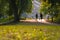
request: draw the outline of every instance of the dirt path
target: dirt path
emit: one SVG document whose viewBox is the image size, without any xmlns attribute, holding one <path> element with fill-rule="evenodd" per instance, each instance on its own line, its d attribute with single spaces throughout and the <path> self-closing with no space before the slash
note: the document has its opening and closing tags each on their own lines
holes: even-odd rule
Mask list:
<svg viewBox="0 0 60 40">
<path fill-rule="evenodd" d="M 44 19 L 40 20 L 42 19 L 38 20 L 40 19 L 35 20 L 37 19 L 33 19 L 29 20 L 21 20 L 19 21 L 28 22 L 35 22 L 46 23 L 50 23 L 48 22 Z"/>
</svg>

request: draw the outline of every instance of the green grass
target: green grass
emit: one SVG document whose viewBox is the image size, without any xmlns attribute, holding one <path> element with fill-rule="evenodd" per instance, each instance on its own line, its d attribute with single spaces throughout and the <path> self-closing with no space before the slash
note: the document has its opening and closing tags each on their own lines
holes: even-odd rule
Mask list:
<svg viewBox="0 0 60 40">
<path fill-rule="evenodd" d="M 11 25 L 4 25 L 0 26 L 0 40 L 60 40 L 60 25 L 50 25 L 37 23 L 19 23 L 17 24 L 13 25 L 15 24 Z"/>
</svg>

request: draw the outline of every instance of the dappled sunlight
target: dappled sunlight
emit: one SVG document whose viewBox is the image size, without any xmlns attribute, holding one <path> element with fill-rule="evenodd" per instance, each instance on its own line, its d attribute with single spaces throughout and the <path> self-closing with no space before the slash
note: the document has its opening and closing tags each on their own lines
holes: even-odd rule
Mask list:
<svg viewBox="0 0 60 40">
<path fill-rule="evenodd" d="M 45 23 L 50 23 L 48 22 L 44 19 L 37 19 L 38 22 Z"/>
<path fill-rule="evenodd" d="M 28 22 L 36 22 L 38 20 L 32 19 L 30 20 L 21 20 L 19 21 Z"/>
<path fill-rule="evenodd" d="M 38 22 L 46 22 L 45 19 L 37 19 Z"/>
<path fill-rule="evenodd" d="M 37 22 L 44 23 L 48 23 L 49 24 L 49 22 L 48 22 L 44 19 L 31 19 L 29 20 L 21 20 L 19 21 L 28 22 Z"/>
</svg>

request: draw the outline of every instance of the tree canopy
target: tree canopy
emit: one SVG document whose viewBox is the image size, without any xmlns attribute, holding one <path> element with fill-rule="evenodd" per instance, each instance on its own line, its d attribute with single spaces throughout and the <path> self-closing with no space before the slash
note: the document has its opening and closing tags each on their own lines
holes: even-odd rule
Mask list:
<svg viewBox="0 0 60 40">
<path fill-rule="evenodd" d="M 58 16 L 60 13 L 60 0 L 38 0 L 41 2 L 40 7 L 40 12 L 44 12 L 42 13 L 47 14 L 49 13 L 52 17 L 52 22 L 54 17 L 58 17 Z"/>
<path fill-rule="evenodd" d="M 19 21 L 21 19 L 19 18 L 21 13 L 24 12 L 29 12 L 27 13 L 31 12 L 32 6 L 32 0 L 0 0 L 0 14 L 7 15 L 7 14 L 10 15 L 14 15 L 14 19 L 15 21 Z"/>
</svg>

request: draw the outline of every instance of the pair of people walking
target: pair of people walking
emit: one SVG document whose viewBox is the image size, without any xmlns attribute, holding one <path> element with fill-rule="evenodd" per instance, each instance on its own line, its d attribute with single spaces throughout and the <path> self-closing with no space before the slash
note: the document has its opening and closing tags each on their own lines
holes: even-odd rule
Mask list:
<svg viewBox="0 0 60 40">
<path fill-rule="evenodd" d="M 40 19 L 43 19 L 43 15 L 44 14 L 40 13 Z M 36 19 L 38 19 L 38 14 L 36 14 Z"/>
</svg>

